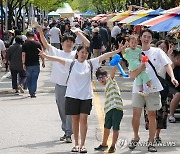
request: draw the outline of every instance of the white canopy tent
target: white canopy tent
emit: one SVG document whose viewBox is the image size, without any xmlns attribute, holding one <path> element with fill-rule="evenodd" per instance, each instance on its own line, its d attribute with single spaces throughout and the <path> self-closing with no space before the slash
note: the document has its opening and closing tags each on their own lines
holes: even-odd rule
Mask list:
<svg viewBox="0 0 180 154">
<path fill-rule="evenodd" d="M 67 17 L 67 18 L 74 17 L 74 13 L 72 9 L 68 3 L 64 3 L 63 6 L 56 10 L 56 12 L 60 14 L 62 18 L 63 16 L 64 18 Z"/>
</svg>

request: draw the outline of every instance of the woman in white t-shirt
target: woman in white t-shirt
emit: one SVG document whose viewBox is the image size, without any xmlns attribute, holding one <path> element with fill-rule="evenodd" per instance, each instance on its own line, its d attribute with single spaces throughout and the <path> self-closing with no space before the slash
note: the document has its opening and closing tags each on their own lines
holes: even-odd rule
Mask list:
<svg viewBox="0 0 180 154">
<path fill-rule="evenodd" d="M 110 57 L 119 52 L 119 50 L 106 53 L 98 57 L 91 59 L 90 58 L 90 62 L 87 61 L 88 53 L 89 55 L 88 47 L 83 46 L 79 46 L 77 50 L 77 59 L 74 60 L 74 62 L 73 67 L 72 64 L 73 60 L 70 59 L 66 59 L 53 56 L 49 56 L 40 50 L 38 51 L 40 51 L 39 55 L 52 61 L 56 61 L 63 65 L 67 70 L 71 70 L 69 76 L 67 84 L 67 88 L 65 96 L 66 98 L 66 104 L 65 109 L 66 115 L 72 115 L 72 125 L 75 143 L 75 145 L 72 149 L 71 152 L 76 152 L 87 153 L 87 151 L 85 147 L 84 147 L 87 130 L 88 126 L 87 125 L 87 118 L 90 113 L 92 106 L 93 91 L 91 81 L 91 75 L 92 67 L 94 71 L 95 70 L 99 67 L 102 61 Z M 80 145 L 78 141 L 79 135 L 79 130 L 80 129 L 81 142 Z"/>
</svg>

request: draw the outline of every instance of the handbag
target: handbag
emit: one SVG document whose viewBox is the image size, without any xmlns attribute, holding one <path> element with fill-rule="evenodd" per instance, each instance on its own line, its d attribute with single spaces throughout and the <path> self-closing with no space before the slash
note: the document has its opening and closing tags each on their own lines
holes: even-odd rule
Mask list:
<svg viewBox="0 0 180 154">
<path fill-rule="evenodd" d="M 160 92 L 161 96 L 161 100 L 164 101 L 167 99 L 169 91 L 169 86 L 168 81 L 163 78 L 160 76 L 158 74 L 154 66 L 150 60 L 148 58 L 148 63 L 150 64 L 154 71 L 161 84 L 163 88 L 162 92 L 161 90 Z M 145 56 L 144 52 L 140 53 Z"/>
</svg>

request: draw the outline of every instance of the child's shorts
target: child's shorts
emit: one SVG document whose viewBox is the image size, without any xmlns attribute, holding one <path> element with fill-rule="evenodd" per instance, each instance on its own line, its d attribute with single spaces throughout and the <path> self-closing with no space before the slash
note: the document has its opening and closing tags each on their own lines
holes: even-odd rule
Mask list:
<svg viewBox="0 0 180 154">
<path fill-rule="evenodd" d="M 118 110 L 114 108 L 115 109 L 112 109 L 106 113 L 105 117 L 105 121 L 104 128 L 111 129 L 112 126 L 113 128 L 113 130 L 119 130 L 120 123 L 122 119 L 123 115 L 123 111 L 122 110 Z"/>
</svg>

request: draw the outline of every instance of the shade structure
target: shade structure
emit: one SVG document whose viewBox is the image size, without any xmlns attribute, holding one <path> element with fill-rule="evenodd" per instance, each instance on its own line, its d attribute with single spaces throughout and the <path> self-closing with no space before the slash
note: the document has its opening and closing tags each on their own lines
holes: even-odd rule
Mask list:
<svg viewBox="0 0 180 154">
<path fill-rule="evenodd" d="M 162 14 L 173 14 L 180 15 L 180 6 L 167 10 L 163 11 Z"/>
<path fill-rule="evenodd" d="M 180 25 L 180 16 L 178 15 L 174 16 L 172 15 L 168 15 L 172 17 L 171 18 L 167 18 L 169 19 L 162 21 L 164 22 L 160 22 L 160 23 L 155 25 L 149 28 L 151 29 L 151 30 L 159 32 L 165 32 L 169 31 L 174 27 Z"/>
<path fill-rule="evenodd" d="M 49 13 L 48 12 L 48 17 L 60 17 L 60 14 L 54 11 L 53 11 Z"/>
<path fill-rule="evenodd" d="M 179 15 L 180 9 L 180 7 L 175 7 L 177 8 L 174 8 L 167 10 L 163 12 L 162 13 L 164 14 L 159 16 L 144 22 L 143 22 L 138 25 L 149 26 L 153 26 L 160 23 L 173 17 Z"/>
<path fill-rule="evenodd" d="M 108 21 L 115 16 L 116 16 L 116 13 L 111 13 L 113 14 L 109 14 L 105 16 L 98 20 L 101 22 L 107 22 Z"/>
<path fill-rule="evenodd" d="M 106 16 L 106 14 L 100 14 L 96 16 L 91 19 L 93 21 L 97 21 L 101 19 L 101 18 Z"/>
<path fill-rule="evenodd" d="M 154 10 L 151 9 L 147 10 L 142 10 L 136 11 L 133 13 L 131 14 L 134 14 L 128 17 L 123 20 L 120 21 L 120 23 L 124 23 L 129 24 L 134 21 L 143 17 L 147 16 L 149 12 L 152 12 Z"/>
<path fill-rule="evenodd" d="M 130 23 L 132 25 L 137 25 L 143 22 L 151 19 L 159 15 L 160 15 L 161 12 L 165 10 L 162 9 L 158 9 L 154 11 L 148 13 L 148 15 L 138 19 Z"/>
<path fill-rule="evenodd" d="M 57 9 L 56 12 L 60 14 L 62 18 L 63 17 L 68 17 L 66 18 L 74 17 L 74 13 L 72 9 L 68 3 L 63 3 L 63 6 Z"/>
<path fill-rule="evenodd" d="M 81 16 L 86 17 L 92 17 L 96 16 L 96 13 L 94 11 L 90 10 L 86 11 L 85 13 L 81 14 Z"/>
<path fill-rule="evenodd" d="M 119 13 L 108 21 L 109 22 L 121 21 L 119 20 L 122 19 L 123 19 L 129 16 L 131 12 L 130 11 L 127 11 Z"/>
</svg>

